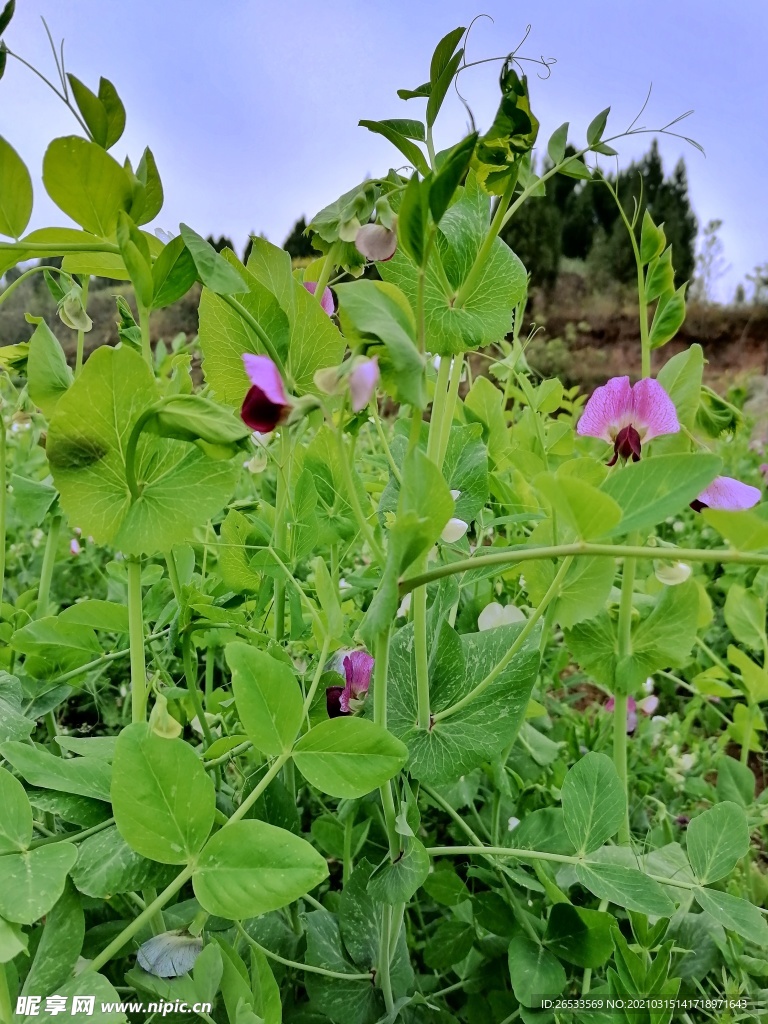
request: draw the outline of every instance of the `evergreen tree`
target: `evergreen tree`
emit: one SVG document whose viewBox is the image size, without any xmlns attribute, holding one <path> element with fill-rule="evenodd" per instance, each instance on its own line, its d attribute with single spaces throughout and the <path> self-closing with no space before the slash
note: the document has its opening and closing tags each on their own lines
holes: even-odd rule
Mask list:
<svg viewBox="0 0 768 1024">
<path fill-rule="evenodd" d="M 283 244 L 283 248 L 288 251 L 293 259 L 317 258 L 319 254 L 312 246 L 309 238 L 305 233 L 307 225 L 303 216 L 297 220 Z"/>
</svg>

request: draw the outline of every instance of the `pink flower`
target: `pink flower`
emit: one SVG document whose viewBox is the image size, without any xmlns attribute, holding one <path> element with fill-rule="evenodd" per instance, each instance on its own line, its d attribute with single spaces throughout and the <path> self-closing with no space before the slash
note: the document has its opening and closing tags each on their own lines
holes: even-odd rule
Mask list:
<svg viewBox="0 0 768 1024">
<path fill-rule="evenodd" d="M 327 286 L 324 290 L 320 303 L 322 309 L 331 317 L 335 311 L 335 304 L 333 294 Z M 303 286 L 310 294 L 315 295 L 317 287 L 317 283 L 312 281 L 303 281 Z"/>
<path fill-rule="evenodd" d="M 724 476 L 718 476 L 690 505 L 696 512 L 707 507 L 720 510 L 739 511 L 748 509 L 754 506 L 761 499 L 761 492 L 759 488 L 744 483 L 736 479 Z"/>
<path fill-rule="evenodd" d="M 367 259 L 378 262 L 388 261 L 393 257 L 397 247 L 397 234 L 382 225 L 372 223 L 361 226 L 358 230 L 355 237 L 355 244 L 360 253 Z"/>
<path fill-rule="evenodd" d="M 630 734 L 634 732 L 638 723 L 638 710 L 649 716 L 654 714 L 658 707 L 659 703 L 658 697 L 654 694 L 650 694 L 638 702 L 631 696 L 628 697 L 627 706 L 627 733 Z M 615 697 L 610 697 L 604 706 L 607 712 L 613 712 L 615 708 Z"/>
<path fill-rule="evenodd" d="M 378 363 L 378 356 L 359 362 L 352 371 L 349 377 L 349 381 L 352 403 L 353 412 L 359 412 L 368 405 L 375 391 L 380 378 L 380 373 Z"/>
<path fill-rule="evenodd" d="M 73 537 L 70 541 L 70 552 L 72 556 L 78 556 L 81 552 L 81 547 L 79 542 L 77 538 Z"/>
<path fill-rule="evenodd" d="M 608 465 L 614 465 L 618 459 L 639 461 L 642 443 L 661 435 L 678 432 L 680 428 L 674 404 L 662 386 L 653 378 L 643 378 L 634 385 L 630 385 L 628 376 L 611 378 L 605 385 L 597 388 L 588 401 L 577 427 L 577 431 L 580 435 L 600 438 L 614 445 L 614 455 Z"/>
<path fill-rule="evenodd" d="M 245 397 L 241 410 L 241 418 L 252 429 L 261 433 L 268 433 L 287 418 L 292 404 L 286 393 L 280 372 L 274 362 L 268 356 L 246 353 L 242 355 L 245 368 L 252 385 Z"/>
<path fill-rule="evenodd" d="M 346 683 L 345 687 L 335 686 L 326 688 L 326 701 L 328 714 L 331 718 L 349 715 L 359 710 L 367 694 L 374 664 L 374 658 L 364 650 L 355 650 L 346 655 L 343 660 L 343 666 Z"/>
</svg>

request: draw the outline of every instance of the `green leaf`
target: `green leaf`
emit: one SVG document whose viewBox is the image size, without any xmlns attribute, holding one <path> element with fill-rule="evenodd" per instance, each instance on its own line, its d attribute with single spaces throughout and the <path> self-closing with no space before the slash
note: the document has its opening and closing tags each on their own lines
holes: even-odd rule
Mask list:
<svg viewBox="0 0 768 1024">
<path fill-rule="evenodd" d="M 105 238 L 114 237 L 119 212 L 129 208 L 131 199 L 130 181 L 124 169 L 99 145 L 76 136 L 70 136 L 53 140 L 47 149 L 43 164 L 43 182 L 50 197 L 63 212 L 88 231 Z"/>
<path fill-rule="evenodd" d="M 57 987 L 56 994 L 65 998 L 67 1005 L 70 1009 L 65 1019 L 70 1024 L 124 1024 L 128 1020 L 121 1008 L 121 998 L 106 978 L 102 975 L 87 970 Z M 62 1018 L 58 1009 L 46 1010 L 44 1001 L 39 1011 L 31 1015 L 19 1019 L 19 1024 L 60 1024 Z M 79 1003 L 80 1008 L 76 1013 L 71 1012 L 76 995 L 83 997 L 84 1001 Z"/>
<path fill-rule="evenodd" d="M 111 770 L 107 763 L 97 758 L 85 757 L 63 759 L 44 750 L 18 741 L 10 741 L 3 744 L 0 751 L 27 782 L 34 786 L 87 797 L 105 802 L 109 801 Z"/>
<path fill-rule="evenodd" d="M 124 605 L 116 602 L 97 599 L 86 599 L 71 605 L 59 614 L 57 621 L 86 626 L 94 629 L 115 633 L 127 633 L 129 629 L 128 608 Z M 110 749 L 114 746 L 114 737 L 94 737 L 82 740 L 64 737 L 59 738 L 72 744 L 66 749 L 72 749 L 79 753 L 89 753 L 87 749 L 80 749 L 80 746 L 95 748 L 100 745 Z"/>
<path fill-rule="evenodd" d="M 618 666 L 618 644 L 615 623 L 605 611 L 589 621 L 581 623 L 566 632 L 566 642 L 583 669 L 591 673 L 597 681 L 611 689 L 621 686 L 631 693 L 658 669 L 684 665 L 696 637 L 700 599 L 695 581 L 690 580 L 682 585 L 664 588 L 650 612 L 639 621 L 632 621 L 632 655 Z"/>
<path fill-rule="evenodd" d="M 403 294 L 393 285 L 379 281 L 362 280 L 357 282 L 336 286 L 342 328 L 347 337 L 357 334 L 369 344 L 371 339 L 380 341 L 385 348 L 374 350 L 378 356 L 383 385 L 396 401 L 422 408 L 427 404 L 424 357 L 419 353 L 415 340 L 416 332 L 413 315 Z"/>
<path fill-rule="evenodd" d="M 464 53 L 463 48 L 459 50 L 443 63 L 441 59 L 436 65 L 435 58 L 443 43 L 449 42 L 458 30 L 443 39 L 437 49 L 433 58 L 433 71 L 441 67 L 439 75 L 435 78 L 431 78 L 429 94 L 426 111 L 426 122 L 429 127 L 433 126 L 451 83 L 460 65 Z M 443 53 L 447 57 L 447 46 Z"/>
<path fill-rule="evenodd" d="M 136 224 L 140 225 L 151 221 L 161 210 L 164 199 L 162 184 L 153 154 L 147 146 L 144 151 L 134 174 L 128 171 L 132 186 L 132 198 L 130 207 L 128 211 Z"/>
<path fill-rule="evenodd" d="M 549 158 L 553 165 L 557 165 L 564 159 L 567 141 L 567 136 L 569 128 L 569 122 L 566 122 L 557 129 L 552 134 L 548 142 L 547 150 Z"/>
<path fill-rule="evenodd" d="M 556 958 L 541 945 L 525 935 L 517 935 L 510 942 L 508 952 L 508 960 L 510 976 L 515 997 L 524 1006 L 535 1006 L 541 996 L 555 996 L 561 992 L 566 984 L 566 975 L 562 966 Z"/>
<path fill-rule="evenodd" d="M 430 85 L 434 87 L 449 64 L 461 39 L 466 31 L 465 27 L 460 26 L 446 34 L 438 43 L 432 55 L 430 66 Z"/>
<path fill-rule="evenodd" d="M 71 73 L 66 74 L 77 106 L 95 143 L 106 149 L 108 134 L 108 121 L 106 108 L 98 96 Z"/>
<path fill-rule="evenodd" d="M 678 513 L 697 497 L 718 474 L 722 464 L 717 456 L 705 454 L 671 454 L 648 458 L 624 466 L 621 471 L 610 475 L 601 486 L 601 490 L 618 502 L 624 512 L 621 523 L 610 531 L 612 536 L 648 529 L 671 515 Z"/>
<path fill-rule="evenodd" d="M 70 387 L 74 378 L 65 358 L 61 345 L 44 320 L 40 318 L 30 341 L 27 368 L 30 396 L 35 404 L 50 419 L 60 398 Z"/>
<path fill-rule="evenodd" d="M 626 812 L 626 800 L 621 782 L 612 761 L 606 754 L 589 752 L 568 771 L 562 785 L 561 794 L 565 828 L 575 848 L 582 854 L 589 853 L 601 846 L 616 834 Z"/>
<path fill-rule="evenodd" d="M 476 132 L 467 136 L 460 142 L 445 154 L 444 158 L 429 186 L 429 205 L 434 223 L 438 224 L 451 203 L 457 188 L 464 178 L 469 168 L 478 136 Z"/>
<path fill-rule="evenodd" d="M 127 843 L 142 856 L 168 864 L 184 864 L 198 853 L 207 839 L 213 823 L 215 808 L 214 786 L 193 749 L 181 739 L 167 739 L 157 736 L 143 723 L 135 723 L 123 729 L 118 738 L 113 765 L 112 804 L 117 828 Z"/>
<path fill-rule="evenodd" d="M 7 2 L 0 13 L 0 35 L 2 35 L 8 26 L 15 12 L 15 0 L 7 0 Z"/>
<path fill-rule="evenodd" d="M 495 343 L 511 331 L 513 311 L 525 292 L 527 279 L 523 264 L 499 237 L 493 243 L 482 273 L 473 283 L 460 307 L 455 301 L 455 293 L 467 277 L 488 230 L 490 198 L 480 190 L 474 174 L 470 173 L 458 197 L 441 219 L 437 245 L 433 246 L 426 270 L 425 295 L 426 349 L 436 354 L 449 355 Z M 382 277 L 399 287 L 413 309 L 417 309 L 418 273 L 416 264 L 400 247 L 391 260 L 377 265 Z M 447 294 L 444 285 L 445 275 L 454 294 Z M 443 265 L 444 276 L 437 266 L 438 252 Z"/>
<path fill-rule="evenodd" d="M 212 293 L 219 295 L 230 295 L 247 291 L 247 285 L 236 269 L 201 236 L 183 223 L 180 226 L 180 234 L 192 258 L 201 281 Z"/>
<path fill-rule="evenodd" d="M 511 832 L 507 832 L 504 837 L 504 844 L 511 847 L 568 855 L 574 854 L 574 846 L 569 837 L 564 824 L 564 815 L 562 809 L 557 807 L 549 807 L 527 813 L 519 825 Z"/>
<path fill-rule="evenodd" d="M 419 180 L 418 173 L 414 173 L 403 194 L 397 218 L 398 246 L 416 267 L 422 267 L 427 254 L 426 243 L 426 235 L 429 207 L 429 182 Z"/>
<path fill-rule="evenodd" d="M 459 920 L 449 920 L 442 920 L 427 941 L 424 951 L 424 960 L 428 966 L 441 973 L 447 972 L 449 968 L 465 959 L 472 948 L 475 937 L 475 930 L 472 924 Z"/>
<path fill-rule="evenodd" d="M 33 197 L 31 178 L 25 164 L 17 153 L 4 138 L 0 137 L 0 234 L 14 238 L 19 238 L 26 228 L 32 213 Z"/>
<path fill-rule="evenodd" d="M 471 898 L 470 891 L 452 866 L 438 861 L 435 866 L 435 870 L 428 874 L 423 883 L 424 891 L 436 902 L 446 906 L 456 906 Z"/>
<path fill-rule="evenodd" d="M 707 888 L 694 888 L 693 894 L 696 901 L 703 910 L 726 929 L 733 931 L 750 941 L 764 948 L 768 946 L 768 924 L 758 908 L 748 901 L 724 892 Z"/>
<path fill-rule="evenodd" d="M 152 306 L 153 292 L 153 274 L 148 243 L 133 221 L 124 211 L 119 211 L 117 223 L 117 239 L 122 259 L 129 273 L 138 305 L 148 310 Z"/>
<path fill-rule="evenodd" d="M 583 968 L 595 969 L 603 966 L 611 956 L 614 946 L 612 935 L 613 916 L 607 913 L 573 906 L 567 903 L 556 903 L 551 909 L 544 941 L 549 949 L 559 957 L 567 962 Z"/>
<path fill-rule="evenodd" d="M 675 905 L 660 885 L 639 870 L 619 864 L 605 863 L 595 861 L 579 862 L 574 869 L 579 882 L 600 899 L 605 899 L 619 906 L 645 914 L 662 917 L 669 917 L 674 913 Z"/>
<path fill-rule="evenodd" d="M 85 931 L 85 923 L 79 895 L 71 884 L 67 884 L 61 896 L 51 911 L 47 913 L 42 935 L 21 993 L 46 996 L 54 992 L 69 979 L 80 955 Z"/>
<path fill-rule="evenodd" d="M 105 144 L 105 148 L 109 149 L 119 140 L 124 131 L 126 119 L 125 108 L 112 82 L 100 76 L 99 84 L 98 97 L 104 107 L 107 118 L 107 132 Z"/>
<path fill-rule="evenodd" d="M 165 396 L 158 405 L 155 412 L 146 420 L 143 430 L 160 436 L 194 443 L 203 442 L 213 448 L 219 448 L 230 457 L 242 448 L 241 442 L 251 435 L 251 430 L 227 408 L 199 394 L 177 394 Z M 204 447 L 205 452 L 212 449 Z"/>
<path fill-rule="evenodd" d="M 21 853 L 0 855 L 0 915 L 13 923 L 31 924 L 50 911 L 63 892 L 68 873 L 77 858 L 77 849 L 72 843 L 58 842 Z"/>
<path fill-rule="evenodd" d="M 730 756 L 723 756 L 717 763 L 717 791 L 718 799 L 722 801 L 731 801 L 744 808 L 750 808 L 755 799 L 755 776 L 751 769 Z"/>
<path fill-rule="evenodd" d="M 328 871 L 325 859 L 304 840 L 290 832 L 257 820 L 236 822 L 223 828 L 208 841 L 198 859 L 193 878 L 194 892 L 202 907 L 210 913 L 233 920 L 255 917 L 290 904 L 322 882 L 327 877 Z"/>
<path fill-rule="evenodd" d="M 726 801 L 716 805 L 692 819 L 686 832 L 687 851 L 690 862 L 700 884 L 709 884 L 729 875 L 749 850 L 750 842 L 749 828 L 743 808 L 732 802 Z"/>
<path fill-rule="evenodd" d="M 160 394 L 151 369 L 139 354 L 124 346 L 118 349 L 101 347 L 90 356 L 80 376 L 58 404 L 50 425 L 47 443 L 48 460 L 67 516 L 100 543 L 113 545 L 128 555 L 169 549 L 218 512 L 232 493 L 239 468 L 234 461 L 212 461 L 195 445 L 142 432 L 136 447 L 136 478 L 142 485 L 139 499 L 132 500 L 126 476 L 126 445 L 136 420 L 158 401 Z"/>
<path fill-rule="evenodd" d="M 684 322 L 686 313 L 685 290 L 688 284 L 684 284 L 667 297 L 662 296 L 653 317 L 649 338 L 650 349 L 655 349 L 663 346 L 675 336 Z"/>
<path fill-rule="evenodd" d="M 705 508 L 701 513 L 705 521 L 715 529 L 718 533 L 739 551 L 754 551 L 768 548 L 768 503 L 762 503 L 751 510 L 734 512 Z"/>
<path fill-rule="evenodd" d="M 381 135 L 397 147 L 415 169 L 425 176 L 430 173 L 429 165 L 421 149 L 406 137 L 391 124 L 384 121 L 364 120 L 358 122 L 359 126 L 366 128 L 373 133 Z"/>
<path fill-rule="evenodd" d="M 564 175 L 579 180 L 592 180 L 592 172 L 582 160 L 576 156 L 572 156 L 559 168 L 559 172 Z"/>
<path fill-rule="evenodd" d="M 485 192 L 492 195 L 502 195 L 521 169 L 521 156 L 530 153 L 535 143 L 540 124 L 531 110 L 526 76 L 520 78 L 510 61 L 504 63 L 500 79 L 501 101 L 491 127 L 478 139 L 473 162 L 478 183 Z"/>
<path fill-rule="evenodd" d="M 163 308 L 175 302 L 188 292 L 197 279 L 197 268 L 189 250 L 181 236 L 176 236 L 164 247 L 152 267 L 153 292 L 152 309 Z"/>
<path fill-rule="evenodd" d="M 323 613 L 328 634 L 332 637 L 341 636 L 344 630 L 344 619 L 339 600 L 338 588 L 330 574 L 324 558 L 320 555 L 312 561 L 317 597 Z"/>
<path fill-rule="evenodd" d="M 394 776 L 403 766 L 407 758 L 407 750 L 403 743 L 381 726 L 362 718 L 351 716 L 325 720 L 304 734 L 295 746 L 293 756 L 297 767 L 309 782 L 323 792 L 332 796 L 348 798 L 362 797 Z"/>
<path fill-rule="evenodd" d="M 668 246 L 661 255 L 652 259 L 647 270 L 645 292 L 647 301 L 651 302 L 663 295 L 674 292 L 674 272 L 671 260 L 671 246 Z"/>
<path fill-rule="evenodd" d="M 18 954 L 27 952 L 28 937 L 20 927 L 5 921 L 0 917 L 0 964 L 4 964 L 15 959 Z"/>
<path fill-rule="evenodd" d="M 701 345 L 693 344 L 667 361 L 657 375 L 657 380 L 664 388 L 675 405 L 679 421 L 685 427 L 692 431 L 699 405 L 704 361 Z"/>
<path fill-rule="evenodd" d="M 57 497 L 57 492 L 55 488 L 44 482 L 12 474 L 10 481 L 15 511 L 20 520 L 28 526 L 40 526 Z"/>
<path fill-rule="evenodd" d="M 14 632 L 11 641 L 13 650 L 26 655 L 25 668 L 28 673 L 37 678 L 50 678 L 86 664 L 103 653 L 93 629 L 55 616 L 48 616 L 30 622 Z"/>
<path fill-rule="evenodd" d="M 296 394 L 317 393 L 314 376 L 318 369 L 339 365 L 346 345 L 338 329 L 314 298 L 292 275 L 290 255 L 265 240 L 255 237 L 246 270 L 232 254 L 227 257 L 247 283 L 247 292 L 237 297 L 270 338 L 292 381 Z M 207 381 L 215 391 L 217 399 L 239 409 L 250 385 L 242 360 L 243 353 L 264 353 L 262 343 L 239 315 L 208 289 L 203 289 L 200 306 L 200 341 L 204 358 L 203 368 Z"/>
<path fill-rule="evenodd" d="M 611 108 L 608 107 L 595 116 L 588 126 L 586 134 L 588 145 L 592 147 L 601 141 L 603 133 L 605 129 L 608 116 Z"/>
<path fill-rule="evenodd" d="M 303 704 L 301 693 L 294 673 L 288 665 L 265 652 L 242 642 L 232 642 L 225 647 L 225 656 L 232 675 L 232 686 L 239 717 L 245 731 L 257 749 L 268 756 L 276 755 L 290 751 L 302 722 Z"/>
<path fill-rule="evenodd" d="M 397 119 L 386 119 L 380 123 L 385 124 L 407 138 L 423 142 L 426 140 L 425 126 L 423 122 L 413 119 Z"/>
<path fill-rule="evenodd" d="M 666 239 L 662 226 L 656 226 L 647 207 L 644 211 L 641 230 L 640 253 L 642 265 L 646 265 L 661 254 L 666 243 Z"/>
<path fill-rule="evenodd" d="M 139 891 L 147 886 L 164 886 L 174 878 L 173 871 L 139 855 L 124 840 L 114 825 L 80 841 L 78 845 L 78 859 L 71 872 L 72 879 L 80 892 L 95 899 L 108 899 L 116 894 Z"/>
<path fill-rule="evenodd" d="M 409 624 L 397 632 L 391 644 L 389 674 L 389 728 L 407 744 L 409 751 L 408 771 L 416 778 L 433 785 L 454 781 L 495 756 L 513 742 L 523 721 L 539 666 L 538 639 L 533 634 L 510 662 L 478 696 L 457 713 L 438 721 L 428 731 L 417 729 L 416 671 L 413 644 L 413 625 Z M 515 641 L 522 628 L 521 624 L 503 626 L 477 633 L 457 635 L 446 622 L 440 627 L 439 638 L 429 638 L 429 648 L 436 650 L 429 668 L 431 709 L 434 714 L 452 706 L 492 672 Z"/>
<path fill-rule="evenodd" d="M 592 540 L 605 536 L 615 531 L 622 517 L 622 509 L 613 498 L 587 483 L 574 477 L 550 474 L 541 474 L 535 478 L 534 485 L 545 497 L 557 514 L 559 528 L 562 523 L 565 533 L 559 540 L 564 543 L 577 539 Z"/>
<path fill-rule="evenodd" d="M 380 1014 L 383 1005 L 380 997 L 369 980 L 328 978 L 314 973 L 307 973 L 303 978 L 313 1006 L 320 1012 L 331 1015 L 331 1020 L 342 1020 L 347 1024 L 368 1024 Z M 345 974 L 353 974 L 359 970 L 350 962 L 344 949 L 337 918 L 323 909 L 306 914 L 305 918 L 307 946 L 304 960 L 310 965 Z"/>
<path fill-rule="evenodd" d="M 392 905 L 407 903 L 426 880 L 430 871 L 430 859 L 423 844 L 415 836 L 405 837 L 402 854 L 394 863 L 388 858 L 373 872 L 368 883 L 368 892 L 376 901 Z"/>
<path fill-rule="evenodd" d="M 32 811 L 24 787 L 13 775 L 4 768 L 0 768 L 0 804 L 3 808 L 3 814 L 0 818 L 0 854 L 22 851 L 28 848 L 33 836 Z"/>
<path fill-rule="evenodd" d="M 766 617 L 766 604 L 753 589 L 748 590 L 737 583 L 733 583 L 728 590 L 723 611 L 725 621 L 735 640 L 754 650 L 763 650 L 765 639 Z"/>
</svg>

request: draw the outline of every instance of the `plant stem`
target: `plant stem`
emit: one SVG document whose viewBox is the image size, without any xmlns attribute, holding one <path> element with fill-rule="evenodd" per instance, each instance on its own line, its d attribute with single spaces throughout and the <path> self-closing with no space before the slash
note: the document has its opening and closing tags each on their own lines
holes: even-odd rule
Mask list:
<svg viewBox="0 0 768 1024">
<path fill-rule="evenodd" d="M 72 843 L 79 842 L 109 827 L 114 824 L 114 818 L 111 817 L 99 823 L 98 824 L 74 834 L 70 833 L 59 833 L 49 837 L 33 841 L 30 845 L 30 849 L 34 849 L 38 847 L 64 841 Z"/>
<path fill-rule="evenodd" d="M 141 579 L 141 563 L 139 557 L 132 557 L 127 560 L 128 588 L 129 643 L 131 678 L 131 719 L 133 723 L 146 721 L 147 691 Z"/>
<path fill-rule="evenodd" d="M 618 545 L 576 542 L 569 544 L 534 547 L 519 546 L 459 560 L 401 580 L 399 590 L 401 597 L 420 586 L 445 577 L 492 566 L 508 566 L 527 561 L 582 555 L 617 558 L 658 559 L 660 556 L 702 563 L 758 565 L 768 565 L 768 553 L 744 552 L 731 549 L 698 549 L 669 547 L 653 548 L 631 545 Z"/>
<path fill-rule="evenodd" d="M 617 684 L 614 696 L 613 733 L 613 755 L 614 763 L 624 791 L 625 803 L 624 818 L 620 826 L 618 836 L 621 845 L 628 845 L 630 841 L 627 765 L 627 730 L 628 696 L 626 692 L 619 692 Z M 625 558 L 624 563 L 618 621 L 618 652 L 617 677 L 623 661 L 632 655 L 632 616 L 636 563 L 634 558 Z"/>
<path fill-rule="evenodd" d="M 386 903 L 382 908 L 382 921 L 380 935 L 376 980 L 382 992 L 387 1013 L 392 1014 L 394 1007 L 394 1002 L 391 982 L 390 965 L 390 943 L 392 924 L 392 906 Z"/>
<path fill-rule="evenodd" d="M 573 560 L 572 555 L 564 559 L 546 593 L 500 661 L 491 670 L 471 691 L 454 704 L 440 712 L 433 714 L 432 719 L 434 724 L 453 715 L 471 703 L 486 690 L 503 671 L 522 647 L 551 602 L 559 595 L 561 585 Z"/>
<path fill-rule="evenodd" d="M 152 366 L 152 355 L 149 325 L 149 312 L 143 305 L 139 304 L 138 311 L 141 335 L 141 341 L 142 355 L 148 365 Z"/>
<path fill-rule="evenodd" d="M 450 438 L 450 432 L 453 421 L 461 378 L 464 366 L 464 354 L 460 353 L 452 358 L 449 384 L 446 404 L 437 454 L 437 464 L 442 467 Z"/>
<path fill-rule="evenodd" d="M 44 552 L 38 591 L 36 610 L 36 618 L 42 618 L 47 614 L 50 601 L 50 591 L 62 519 L 61 515 L 54 515 L 51 520 Z"/>
<path fill-rule="evenodd" d="M 182 640 L 182 656 L 186 685 L 202 730 L 204 739 L 203 749 L 205 750 L 213 744 L 214 738 L 207 720 L 203 706 L 197 680 L 196 656 L 193 656 L 192 641 L 189 634 L 185 634 Z"/>
<path fill-rule="evenodd" d="M 289 448 L 287 427 L 280 430 L 280 463 L 277 468 L 276 483 L 274 545 L 280 552 L 285 552 L 287 537 L 286 506 L 288 499 L 288 472 Z M 274 586 L 274 635 L 276 642 L 281 643 L 284 637 L 285 621 L 285 581 L 282 577 L 276 576 Z"/>
<path fill-rule="evenodd" d="M 75 377 L 79 376 L 82 369 L 84 352 L 84 333 L 83 329 L 78 329 L 77 334 L 76 362 L 75 369 Z M 81 277 L 82 304 L 84 309 L 87 309 L 88 293 L 90 278 L 88 275 Z"/>
<path fill-rule="evenodd" d="M 472 294 L 481 277 L 492 248 L 505 222 L 505 217 L 517 183 L 519 165 L 512 174 L 503 194 L 500 198 L 488 231 L 479 249 L 467 276 L 456 294 L 454 307 L 458 308 L 464 305 L 467 300 Z"/>
<path fill-rule="evenodd" d="M 320 304 L 325 289 L 327 286 L 333 272 L 336 254 L 338 250 L 338 243 L 333 243 L 330 248 L 324 259 L 320 274 L 316 283 L 315 298 Z"/>
<path fill-rule="evenodd" d="M 377 637 L 374 650 L 373 691 L 373 703 L 374 721 L 386 729 L 387 723 L 387 694 L 390 630 L 385 628 Z M 395 819 L 396 815 L 390 779 L 379 789 L 382 803 L 390 853 L 390 859 L 394 862 L 400 854 L 400 839 L 396 829 Z"/>
<path fill-rule="evenodd" d="M 339 972 L 317 966 L 305 964 L 282 957 L 256 941 L 244 928 L 239 921 L 234 923 L 241 936 L 254 948 L 258 950 L 267 957 L 287 967 L 305 972 L 312 973 L 336 979 L 347 980 L 371 980 L 371 973 L 355 973 Z"/>
<path fill-rule="evenodd" d="M 374 532 L 361 506 L 351 469 L 351 461 L 348 456 L 344 440 L 343 424 L 340 420 L 336 433 L 339 456 L 339 462 L 347 493 L 345 497 L 355 514 L 361 534 L 377 561 L 383 565 L 385 558 L 384 552 L 376 540 Z"/>
<path fill-rule="evenodd" d="M 319 684 L 329 652 L 332 639 L 327 633 L 324 638 L 318 661 L 312 681 L 304 702 L 303 709 L 303 718 L 307 718 Z"/>
</svg>

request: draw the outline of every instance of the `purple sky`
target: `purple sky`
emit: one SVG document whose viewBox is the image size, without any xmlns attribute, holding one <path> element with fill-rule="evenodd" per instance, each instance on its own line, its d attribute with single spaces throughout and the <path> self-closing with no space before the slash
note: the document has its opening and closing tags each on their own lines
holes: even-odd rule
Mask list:
<svg viewBox="0 0 768 1024">
<path fill-rule="evenodd" d="M 55 39 L 66 36 L 67 68 L 95 89 L 100 73 L 114 81 L 128 110 L 128 130 L 112 152 L 120 160 L 128 152 L 136 162 L 145 144 L 153 149 L 164 183 L 167 201 L 155 224 L 174 231 L 182 219 L 202 233 L 228 234 L 241 250 L 251 229 L 280 244 L 298 215 L 313 213 L 366 176 L 401 162 L 389 144 L 357 127 L 359 118 L 423 116 L 423 101 L 400 102 L 395 89 L 416 86 L 426 79 L 432 49 L 441 35 L 484 10 L 496 20 L 477 22 L 469 43 L 469 59 L 502 54 L 518 43 L 530 21 L 533 30 L 521 53 L 558 58 L 549 81 L 539 81 L 530 69 L 532 106 L 541 123 L 542 142 L 564 120 L 572 122 L 572 139 L 579 142 L 591 117 L 610 103 L 609 135 L 630 123 L 652 83 L 655 88 L 642 122 L 656 126 L 693 107 L 696 112 L 684 126 L 706 149 L 706 158 L 676 139 L 660 139 L 660 148 L 668 170 L 682 153 L 688 165 L 693 202 L 701 224 L 720 217 L 729 270 L 718 289 L 725 300 L 756 264 L 768 261 L 768 206 L 761 186 L 768 160 L 768 137 L 765 131 L 765 62 L 768 49 L 768 5 L 758 0 L 726 5 L 714 0 L 648 0 L 639 7 L 610 0 L 486 0 L 482 5 L 457 1 L 390 0 L 386 3 L 226 0 L 213 4 L 196 0 L 23 0 L 6 38 L 9 47 L 53 75 L 51 57 L 39 15 L 46 17 Z M 55 136 L 79 131 L 68 110 L 29 72 L 11 59 L 0 87 L 0 133 L 24 156 L 37 185 L 33 227 L 64 221 L 37 183 L 45 146 Z M 481 128 L 488 125 L 497 102 L 497 65 L 486 65 L 464 73 L 461 86 Z M 453 95 L 435 129 L 438 148 L 456 140 L 464 131 L 467 116 Z M 623 163 L 647 150 L 648 136 L 619 144 Z"/>
</svg>

